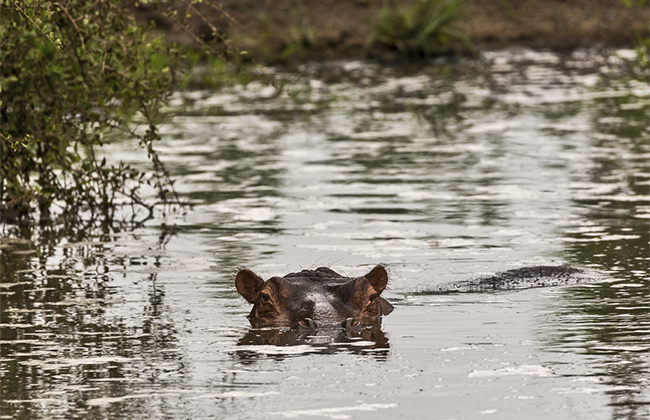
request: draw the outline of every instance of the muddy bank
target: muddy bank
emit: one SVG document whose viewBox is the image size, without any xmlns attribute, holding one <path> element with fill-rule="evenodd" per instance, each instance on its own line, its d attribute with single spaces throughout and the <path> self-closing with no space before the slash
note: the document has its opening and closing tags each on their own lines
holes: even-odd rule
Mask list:
<svg viewBox="0 0 650 420">
<path fill-rule="evenodd" d="M 210 24 L 224 34 L 235 50 L 246 52 L 246 56 L 264 62 L 272 62 L 302 59 L 360 58 L 366 56 L 389 56 L 394 55 L 388 48 L 368 45 L 372 26 L 382 5 L 381 0 L 231 0 L 222 2 L 223 10 L 232 18 L 226 18 L 223 13 L 204 5 L 198 8 L 204 19 L 194 16 L 190 21 L 199 38 L 210 38 Z M 639 36 L 647 36 L 650 11 L 647 7 L 627 7 L 619 0 L 470 0 L 464 6 L 462 17 L 457 23 L 457 28 L 465 33 L 478 48 L 528 47 L 561 50 L 595 46 L 618 47 L 631 45 Z M 197 43 L 192 36 L 156 16 L 151 10 L 141 9 L 135 13 L 139 21 L 156 20 L 168 39 L 189 44 Z M 452 44 L 440 50 L 463 50 L 462 44 Z M 398 7 L 407 7 L 414 1 L 404 1 Z"/>
</svg>

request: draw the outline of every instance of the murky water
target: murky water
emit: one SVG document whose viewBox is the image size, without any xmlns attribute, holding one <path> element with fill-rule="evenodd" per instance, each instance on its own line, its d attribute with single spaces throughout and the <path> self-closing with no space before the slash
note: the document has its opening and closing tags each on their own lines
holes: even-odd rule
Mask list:
<svg viewBox="0 0 650 420">
<path fill-rule="evenodd" d="M 582 52 L 566 55 L 523 51 L 486 53 L 484 65 L 434 65 L 410 69 L 351 62 L 305 65 L 296 73 L 284 73 L 288 89 L 280 95 L 272 88 L 258 84 L 217 93 L 191 92 L 173 100 L 177 115 L 165 128 L 160 148 L 169 168 L 178 177 L 177 191 L 194 206 L 185 218 L 160 227 L 159 220 L 133 232 L 94 235 L 39 232 L 28 241 L 3 239 L 0 284 L 0 418 L 96 418 L 243 419 L 247 418 L 548 419 L 646 419 L 650 417 L 650 277 L 648 267 L 650 202 L 649 85 L 612 74 L 620 59 Z M 397 308 L 384 320 L 381 338 L 341 342 L 322 337 L 293 346 L 258 345 L 248 339 L 247 304 L 233 289 L 236 268 L 246 266 L 266 277 L 325 265 L 351 276 L 360 275 L 379 262 L 387 263 L 392 279 L 386 296 Z M 588 285 L 492 293 L 441 295 L 426 293 L 437 285 L 521 266 L 564 263 L 597 271 L 602 280 Z M 134 162 L 134 143 L 122 141 L 108 147 L 110 157 Z"/>
</svg>

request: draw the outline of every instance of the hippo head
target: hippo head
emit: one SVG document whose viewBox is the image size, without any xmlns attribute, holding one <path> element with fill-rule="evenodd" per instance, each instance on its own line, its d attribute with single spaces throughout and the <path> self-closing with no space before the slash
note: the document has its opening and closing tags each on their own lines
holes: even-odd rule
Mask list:
<svg viewBox="0 0 650 420">
<path fill-rule="evenodd" d="M 388 278 L 385 268 L 379 264 L 364 276 L 352 279 L 342 276 L 328 268 L 322 267 L 315 270 L 304 270 L 299 273 L 290 273 L 283 277 L 272 277 L 266 281 L 248 269 L 242 269 L 236 274 L 235 283 L 237 290 L 253 307 L 248 317 L 253 328 L 276 327 L 284 327 L 314 330 L 318 328 L 343 328 L 347 330 L 362 329 L 366 327 L 379 327 L 381 315 L 387 315 L 393 310 L 393 306 L 379 295 L 387 286 Z"/>
</svg>

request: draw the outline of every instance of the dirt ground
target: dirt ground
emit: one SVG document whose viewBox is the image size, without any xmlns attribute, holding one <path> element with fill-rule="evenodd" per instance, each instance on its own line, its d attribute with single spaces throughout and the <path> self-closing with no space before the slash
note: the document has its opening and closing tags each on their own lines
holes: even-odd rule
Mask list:
<svg viewBox="0 0 650 420">
<path fill-rule="evenodd" d="M 394 53 L 385 48 L 368 45 L 372 25 L 382 5 L 383 0 L 226 0 L 220 3 L 231 19 L 213 8 L 202 6 L 199 10 L 204 19 L 193 17 L 192 24 L 200 38 L 206 38 L 210 32 L 208 22 L 225 35 L 234 50 L 246 52 L 246 56 L 263 62 L 314 59 L 360 58 L 366 56 L 389 56 Z M 626 7 L 621 0 L 467 0 L 462 18 L 457 22 L 457 28 L 464 32 L 478 48 L 528 47 L 561 50 L 598 46 L 611 47 L 630 46 L 639 37 L 648 35 L 650 23 L 650 8 L 638 6 Z M 154 18 L 165 32 L 168 39 L 191 44 L 197 41 L 178 28 L 156 17 L 153 12 L 141 9 L 136 15 L 141 22 Z M 407 7 L 415 1 L 392 1 L 400 7 Z M 459 43 L 450 49 L 463 49 Z"/>
</svg>

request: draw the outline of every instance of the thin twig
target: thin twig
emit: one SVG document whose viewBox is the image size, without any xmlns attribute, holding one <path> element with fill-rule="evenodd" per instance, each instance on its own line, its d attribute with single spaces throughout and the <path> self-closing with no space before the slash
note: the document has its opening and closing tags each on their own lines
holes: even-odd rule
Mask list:
<svg viewBox="0 0 650 420">
<path fill-rule="evenodd" d="M 84 39 L 80 30 L 76 23 L 76 22 L 69 13 L 67 8 L 61 5 L 62 4 L 57 4 L 57 5 L 64 13 L 68 18 L 73 25 L 81 42 L 82 48 L 84 52 L 85 55 L 86 53 L 86 49 Z"/>
<path fill-rule="evenodd" d="M 15 0 L 12 0 L 12 2 L 18 11 L 34 25 L 40 32 L 55 48 L 57 52 L 57 54 L 60 50 L 60 49 L 55 42 L 50 39 L 48 35 L 44 32 L 42 28 L 38 25 L 28 16 L 24 10 L 22 10 Z"/>
<path fill-rule="evenodd" d="M 206 3 L 211 7 L 223 14 L 227 19 L 234 23 L 242 29 L 243 29 L 243 25 L 240 23 L 233 17 L 229 14 L 223 10 L 223 6 L 221 5 L 217 6 L 210 2 Z"/>
<path fill-rule="evenodd" d="M 194 41 L 211 52 L 217 55 L 217 51 L 212 48 L 206 43 L 198 37 L 190 30 L 187 27 L 184 23 L 180 21 L 176 18 L 172 18 L 172 21 L 178 25 L 181 29 L 191 37 L 192 37 Z"/>
<path fill-rule="evenodd" d="M 189 10 L 193 11 L 201 20 L 202 22 L 206 24 L 219 39 L 230 49 L 229 40 L 223 36 L 211 22 L 206 18 L 204 16 L 192 3 L 192 0 L 182 0 L 187 6 Z"/>
</svg>

